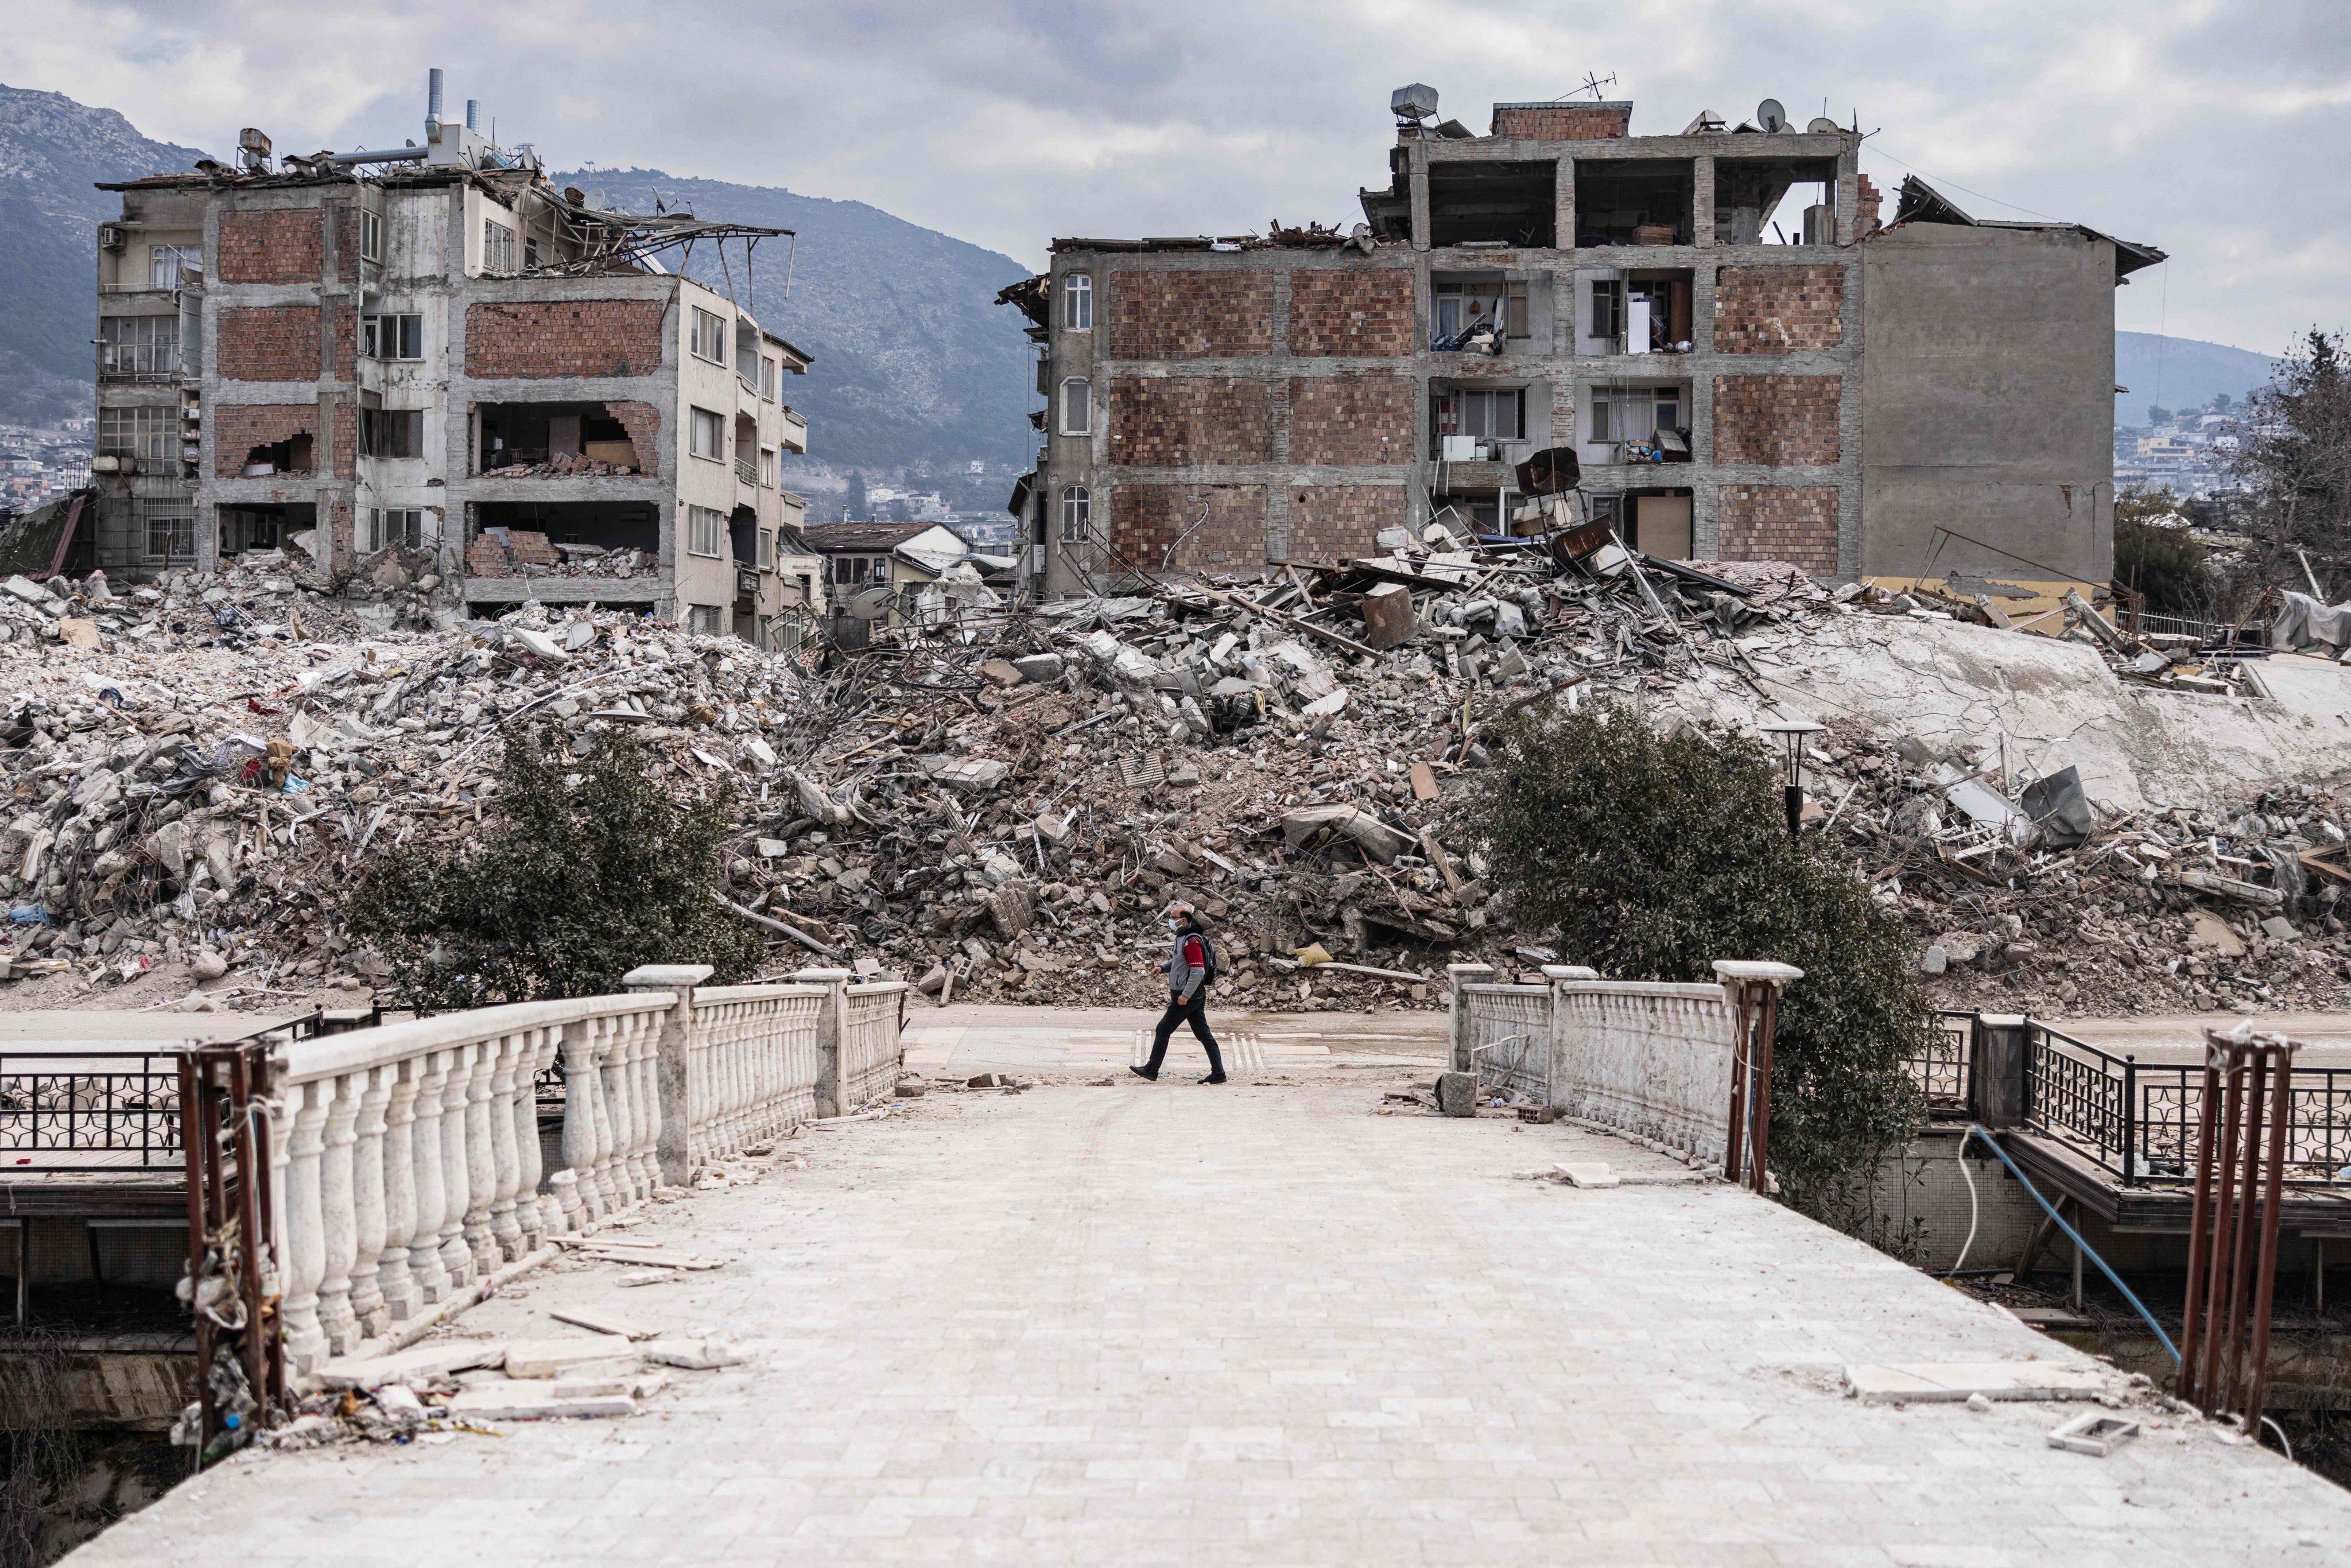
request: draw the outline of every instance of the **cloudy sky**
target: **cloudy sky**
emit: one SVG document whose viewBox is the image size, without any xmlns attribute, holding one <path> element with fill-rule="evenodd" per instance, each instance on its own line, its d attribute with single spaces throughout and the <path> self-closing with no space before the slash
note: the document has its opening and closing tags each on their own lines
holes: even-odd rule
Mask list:
<svg viewBox="0 0 2351 1568">
<path fill-rule="evenodd" d="M 241 124 L 261 124 L 284 150 L 390 145 L 420 132 L 426 66 L 447 68 L 451 114 L 478 97 L 507 142 L 529 141 L 558 165 L 645 166 L 861 201 L 1037 265 L 1049 235 L 1240 232 L 1270 220 L 1354 222 L 1359 185 L 1384 183 L 1388 89 L 1416 79 L 1441 90 L 1444 112 L 1484 132 L 1491 101 L 1554 99 L 1597 72 L 1635 102 L 1635 133 L 1676 132 L 1701 108 L 1738 120 L 1773 96 L 1800 121 L 1823 112 L 1873 131 L 1863 165 L 1886 191 L 1915 169 L 1979 216 L 2058 216 L 2161 246 L 2177 258 L 2118 292 L 2119 325 L 2275 352 L 2307 324 L 2350 325 L 2351 210 L 2343 164 L 2351 134 L 2351 7 L 2332 0 L 1990 0 L 1970 6 L 1821 0 L 1657 0 L 1621 6 L 1380 0 L 1135 0 L 643 4 L 598 0 L 513 6 L 423 0 L 362 6 L 257 0 L 0 0 L 0 80 L 121 110 L 150 136 L 225 150 Z"/>
</svg>

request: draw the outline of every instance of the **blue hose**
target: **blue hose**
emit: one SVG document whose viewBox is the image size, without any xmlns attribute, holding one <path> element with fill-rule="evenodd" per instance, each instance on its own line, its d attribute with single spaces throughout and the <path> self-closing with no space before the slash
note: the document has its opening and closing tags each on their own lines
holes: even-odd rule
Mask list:
<svg viewBox="0 0 2351 1568">
<path fill-rule="evenodd" d="M 2107 1264 L 2056 1211 L 2010 1157 L 1980 1124 L 1971 1124 L 1968 1133 L 1981 1139 L 2053 1221 L 2098 1268 L 2146 1321 L 2176 1364 L 2182 1363 L 2180 1354 L 2157 1320 Z"/>
</svg>

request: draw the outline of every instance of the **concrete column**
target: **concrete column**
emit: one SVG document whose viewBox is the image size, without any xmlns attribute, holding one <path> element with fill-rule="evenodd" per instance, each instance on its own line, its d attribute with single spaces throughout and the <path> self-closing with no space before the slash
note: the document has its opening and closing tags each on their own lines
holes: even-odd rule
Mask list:
<svg viewBox="0 0 2351 1568">
<path fill-rule="evenodd" d="M 1555 220 L 1554 247 L 1562 250 L 1574 249 L 1576 241 L 1575 207 L 1575 166 L 1573 157 L 1562 155 L 1556 161 L 1554 186 Z"/>
<path fill-rule="evenodd" d="M 1694 159 L 1692 238 L 1695 247 L 1710 248 L 1716 244 L 1714 220 L 1715 160 L 1710 156 L 1700 156 Z"/>
<path fill-rule="evenodd" d="M 2027 1019 L 2022 1015 L 1978 1015 L 1970 1077 L 1970 1111 L 1975 1120 L 1986 1128 L 1995 1130 L 2021 1125 L 2027 1109 Z"/>
<path fill-rule="evenodd" d="M 708 965 L 653 965 L 635 968 L 622 977 L 622 986 L 630 992 L 674 991 L 676 1004 L 664 1019 L 654 1049 L 654 1091 L 659 1109 L 659 1132 L 655 1151 L 663 1185 L 685 1186 L 691 1179 L 695 1090 L 690 1081 L 695 988 L 707 982 L 716 971 Z"/>
<path fill-rule="evenodd" d="M 1452 1071 L 1466 1071 L 1469 1069 L 1471 1046 L 1465 991 L 1468 985 L 1492 982 L 1495 972 L 1491 966 L 1479 964 L 1447 965 L 1449 1040 L 1448 1061 Z"/>
<path fill-rule="evenodd" d="M 848 1089 L 841 1069 L 841 1052 L 847 1031 L 847 988 L 852 978 L 851 970 L 820 967 L 799 970 L 790 977 L 794 984 L 826 988 L 828 996 L 820 1014 L 817 1080 L 815 1089 L 815 1114 L 820 1119 L 848 1114 Z"/>
<path fill-rule="evenodd" d="M 1425 252 L 1430 249 L 1432 234 L 1426 152 L 1425 144 L 1416 143 L 1410 151 L 1407 173 L 1410 204 L 1413 249 Z"/>
</svg>

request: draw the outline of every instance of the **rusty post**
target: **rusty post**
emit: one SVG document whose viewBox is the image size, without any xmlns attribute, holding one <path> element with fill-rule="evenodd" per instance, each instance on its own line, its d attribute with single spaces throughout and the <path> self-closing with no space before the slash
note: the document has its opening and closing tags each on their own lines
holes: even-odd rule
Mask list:
<svg viewBox="0 0 2351 1568">
<path fill-rule="evenodd" d="M 1766 982 L 1761 1001 L 1758 1054 L 1750 1113 L 1753 1146 L 1751 1186 L 1756 1193 L 1768 1195 L 1770 1189 L 1767 1157 L 1777 1005 L 1779 988 Z"/>
<path fill-rule="evenodd" d="M 2245 1369 L 2242 1363 L 2243 1337 L 2251 1307 L 2254 1255 L 2254 1225 L 2267 1058 L 2263 1053 L 2249 1052 L 2241 1056 L 2246 1079 L 2242 1170 L 2237 1202 L 2237 1220 L 2231 1269 L 2229 1306 L 2222 1376 L 2216 1389 L 2226 1406 L 2242 1387 Z"/>
<path fill-rule="evenodd" d="M 2199 1110 L 2199 1124 L 2180 1346 L 2180 1366 L 2176 1384 L 2177 1396 L 2191 1404 L 2199 1403 L 2198 1364 L 2200 1352 L 2203 1280 L 2209 1229 L 2212 1222 L 2212 1167 L 2215 1133 L 2220 1101 L 2220 1055 L 2215 1048 L 2208 1046 Z"/>
<path fill-rule="evenodd" d="M 204 1091 L 203 1068 L 192 1050 L 183 1050 L 179 1058 L 181 1127 L 186 1178 L 185 1200 L 188 1213 L 189 1278 L 191 1292 L 203 1278 L 203 1265 L 212 1225 L 206 1153 L 211 1145 L 209 1099 Z M 214 1420 L 209 1373 L 214 1348 L 211 1320 L 199 1309 L 193 1315 L 199 1414 L 198 1444 L 207 1440 Z"/>
<path fill-rule="evenodd" d="M 2243 1406 L 2245 1432 L 2257 1439 L 2266 1394 L 2266 1363 L 2272 1322 L 2276 1253 L 2282 1216 L 2283 1172 L 2291 1130 L 2291 1071 L 2293 1046 L 2288 1044 L 2279 1058 L 2273 1093 L 2272 1133 L 2263 1186 L 2262 1225 L 2249 1387 Z"/>
<path fill-rule="evenodd" d="M 2213 1201 L 2214 1232 L 2210 1254 L 2207 1261 L 2207 1282 L 2204 1293 L 2207 1320 L 2203 1363 L 2197 1378 L 2199 1389 L 2209 1401 L 2218 1391 L 2226 1305 L 2225 1282 L 2229 1259 L 2232 1252 L 2236 1220 L 2233 1192 L 2234 1165 L 2233 1154 L 2240 1129 L 2241 1071 L 2234 1053 L 2230 1052 L 2224 1079 L 2220 1139 L 2214 1150 L 2215 1193 Z"/>
<path fill-rule="evenodd" d="M 1751 1076 L 1749 1067 L 1752 1047 L 1752 984 L 1743 980 L 1737 983 L 1738 1030 L 1731 1064 L 1724 1179 L 1736 1186 L 1740 1183 L 1742 1170 L 1743 1113 L 1746 1091 Z"/>
</svg>

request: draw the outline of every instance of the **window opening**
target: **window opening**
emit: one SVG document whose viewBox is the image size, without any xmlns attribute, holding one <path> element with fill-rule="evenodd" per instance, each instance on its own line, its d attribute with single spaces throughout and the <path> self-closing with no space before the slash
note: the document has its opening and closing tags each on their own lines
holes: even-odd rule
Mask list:
<svg viewBox="0 0 2351 1568">
<path fill-rule="evenodd" d="M 360 350 L 362 357 L 385 360 L 421 361 L 423 357 L 421 314 L 371 314 L 361 317 Z"/>
<path fill-rule="evenodd" d="M 201 270 L 201 251 L 199 246 L 166 245 L 151 246 L 151 287 L 156 289 L 175 289 L 182 286 L 183 272 L 197 272 Z"/>
<path fill-rule="evenodd" d="M 716 510 L 691 505 L 688 508 L 688 551 L 695 555 L 716 557 L 721 555 L 725 535 L 725 516 Z"/>
<path fill-rule="evenodd" d="M 1694 188 L 1694 163 L 1689 160 L 1583 160 L 1577 162 L 1575 183 L 1576 244 L 1581 246 L 1690 245 Z"/>
<path fill-rule="evenodd" d="M 423 512 L 415 508 L 371 508 L 364 513 L 358 547 L 359 554 L 371 554 L 389 548 L 398 548 L 413 551 L 420 549 L 423 536 Z"/>
<path fill-rule="evenodd" d="M 698 407 L 692 407 L 691 450 L 693 455 L 715 461 L 725 461 L 726 436 L 725 423 L 719 413 Z"/>
<path fill-rule="evenodd" d="M 692 309 L 690 350 L 695 356 L 714 363 L 725 365 L 727 348 L 726 323 L 719 316 L 696 307 Z"/>
<path fill-rule="evenodd" d="M 494 220 L 486 218 L 484 224 L 484 272 L 498 274 L 509 273 L 514 270 L 514 230 Z"/>
<path fill-rule="evenodd" d="M 1064 309 L 1063 325 L 1069 330 L 1090 330 L 1092 323 L 1092 280 L 1089 273 L 1074 272 L 1064 275 L 1063 287 Z"/>
<path fill-rule="evenodd" d="M 363 210 L 360 214 L 360 255 L 363 259 L 380 262 L 382 258 L 382 221 L 380 214 Z"/>
<path fill-rule="evenodd" d="M 1064 435 L 1090 435 L 1090 381 L 1085 378 L 1070 378 L 1061 382 L 1061 403 L 1060 433 Z"/>
<path fill-rule="evenodd" d="M 194 517 L 152 517 L 147 519 L 147 539 L 145 554 L 148 559 L 167 563 L 193 563 L 194 554 Z"/>
<path fill-rule="evenodd" d="M 1063 488 L 1061 498 L 1061 538 L 1065 543 L 1083 542 L 1090 535 L 1091 498 L 1087 486 L 1072 485 Z"/>
<path fill-rule="evenodd" d="M 422 455 L 423 411 L 361 407 L 359 412 L 360 419 L 360 455 L 377 458 L 414 458 Z"/>
<path fill-rule="evenodd" d="M 97 454 L 166 462 L 176 456 L 180 420 L 177 408 L 167 406 L 150 407 L 101 407 L 99 412 Z"/>
<path fill-rule="evenodd" d="M 1527 282 L 1492 277 L 1447 277 L 1439 274 L 1432 282 L 1432 330 L 1430 347 L 1433 351 L 1501 351 L 1502 340 L 1528 339 L 1531 330 Z"/>
<path fill-rule="evenodd" d="M 1511 162 L 1438 162 L 1430 164 L 1428 177 L 1431 242 L 1434 246 L 1479 246 L 1549 247 L 1554 245 L 1557 166 L 1555 161 Z"/>
<path fill-rule="evenodd" d="M 100 318 L 101 375 L 111 380 L 169 379 L 180 372 L 179 320 L 177 314 Z"/>
<path fill-rule="evenodd" d="M 1437 393 L 1433 401 L 1438 443 L 1435 455 L 1449 461 L 1490 460 L 1499 456 L 1498 444 L 1524 440 L 1525 390 L 1521 388 L 1447 389 Z"/>
</svg>

